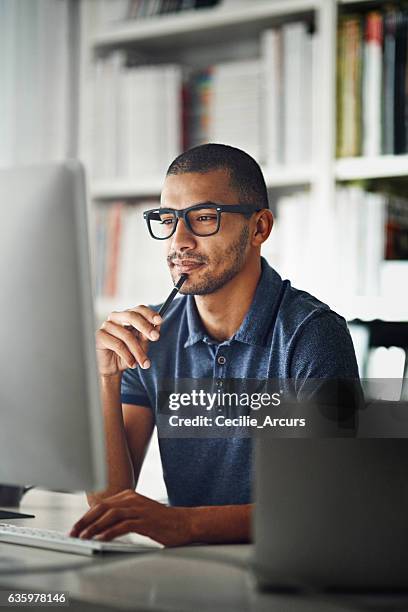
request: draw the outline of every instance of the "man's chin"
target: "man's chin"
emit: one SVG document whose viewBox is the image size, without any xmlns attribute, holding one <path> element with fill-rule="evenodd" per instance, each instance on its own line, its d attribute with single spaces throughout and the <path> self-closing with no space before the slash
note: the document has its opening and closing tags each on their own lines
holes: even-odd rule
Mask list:
<svg viewBox="0 0 408 612">
<path fill-rule="evenodd" d="M 180 294 L 196 294 L 197 289 L 199 291 L 201 287 L 206 285 L 206 282 L 198 279 L 200 275 L 201 269 L 197 268 L 196 270 L 192 270 L 186 273 L 187 277 L 179 291 Z M 170 272 L 174 285 L 178 282 L 183 272 L 180 271 L 173 267 L 174 268 L 170 268 Z"/>
<path fill-rule="evenodd" d="M 180 293 L 186 295 L 208 295 L 214 293 L 222 288 L 225 285 L 214 279 L 202 279 L 200 283 L 200 281 L 194 281 L 192 278 L 190 282 L 188 278 L 184 283 L 181 289 L 180 288 Z"/>
<path fill-rule="evenodd" d="M 198 295 L 200 292 L 200 283 L 194 282 L 191 279 L 191 282 L 188 278 L 183 284 L 180 290 L 179 291 L 180 294 L 185 295 Z"/>
<path fill-rule="evenodd" d="M 202 282 L 193 280 L 195 279 L 188 277 L 180 289 L 179 293 L 183 295 L 202 295 L 212 292 L 208 290 L 208 283 L 201 281 Z"/>
</svg>

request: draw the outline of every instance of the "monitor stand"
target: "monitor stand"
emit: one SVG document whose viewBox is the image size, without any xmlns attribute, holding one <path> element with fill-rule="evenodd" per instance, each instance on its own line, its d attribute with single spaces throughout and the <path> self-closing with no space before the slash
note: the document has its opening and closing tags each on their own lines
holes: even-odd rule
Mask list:
<svg viewBox="0 0 408 612">
<path fill-rule="evenodd" d="M 17 512 L 16 512 L 9 510 L 1 510 L 0 508 L 0 521 L 7 519 L 26 518 L 35 518 L 35 515 Z"/>
</svg>

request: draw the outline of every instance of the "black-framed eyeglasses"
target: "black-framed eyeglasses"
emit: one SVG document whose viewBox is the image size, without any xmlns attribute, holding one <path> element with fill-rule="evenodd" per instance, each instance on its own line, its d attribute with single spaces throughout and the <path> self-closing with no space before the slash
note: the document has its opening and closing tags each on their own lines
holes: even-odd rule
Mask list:
<svg viewBox="0 0 408 612">
<path fill-rule="evenodd" d="M 188 229 L 196 236 L 203 237 L 214 235 L 219 231 L 222 213 L 235 213 L 242 214 L 248 218 L 261 209 L 254 209 L 254 206 L 239 204 L 224 205 L 208 202 L 196 204 L 181 210 L 169 208 L 157 208 L 145 211 L 143 215 L 146 221 L 150 235 L 155 239 L 162 240 L 170 238 L 175 232 L 179 218 L 183 219 Z"/>
</svg>

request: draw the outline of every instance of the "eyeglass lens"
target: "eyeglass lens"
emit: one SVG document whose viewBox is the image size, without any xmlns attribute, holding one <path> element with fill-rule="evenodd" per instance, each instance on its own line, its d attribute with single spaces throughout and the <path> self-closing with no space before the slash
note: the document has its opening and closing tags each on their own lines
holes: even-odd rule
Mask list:
<svg viewBox="0 0 408 612">
<path fill-rule="evenodd" d="M 210 208 L 201 208 L 188 211 L 187 216 L 190 227 L 194 234 L 201 236 L 209 235 L 217 231 L 218 225 L 218 211 Z M 150 215 L 150 225 L 152 233 L 156 238 L 163 239 L 169 237 L 173 232 L 176 221 L 176 217 L 175 213 L 169 212 L 159 212 Z"/>
</svg>

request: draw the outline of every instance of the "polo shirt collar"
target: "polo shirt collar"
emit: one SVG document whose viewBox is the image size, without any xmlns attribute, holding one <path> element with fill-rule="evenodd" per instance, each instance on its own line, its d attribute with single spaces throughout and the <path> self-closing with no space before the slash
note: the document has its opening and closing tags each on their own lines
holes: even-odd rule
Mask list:
<svg viewBox="0 0 408 612">
<path fill-rule="evenodd" d="M 262 256 L 261 259 L 261 274 L 252 303 L 240 327 L 229 341 L 235 340 L 252 345 L 265 346 L 269 335 L 271 325 L 273 325 L 280 300 L 282 289 L 284 284 L 280 276 L 267 262 Z M 185 347 L 191 346 L 201 340 L 208 341 L 208 335 L 202 325 L 193 296 L 188 294 L 186 303 L 188 336 L 184 346 Z"/>
</svg>

